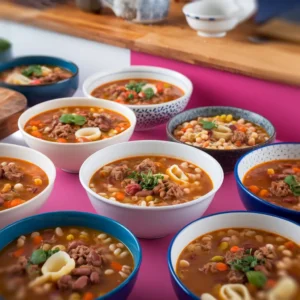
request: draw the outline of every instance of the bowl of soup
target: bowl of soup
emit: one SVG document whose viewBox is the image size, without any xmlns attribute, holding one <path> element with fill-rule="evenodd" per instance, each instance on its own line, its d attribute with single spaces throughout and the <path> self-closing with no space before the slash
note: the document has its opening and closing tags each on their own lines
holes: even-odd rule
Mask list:
<svg viewBox="0 0 300 300">
<path fill-rule="evenodd" d="M 136 118 L 132 110 L 119 104 L 103 100 L 99 100 L 86 98 L 63 98 L 45 102 L 31 108 L 26 111 L 20 116 L 18 124 L 19 128 L 22 133 L 26 143 L 31 147 L 47 155 L 54 163 L 57 167 L 69 172 L 78 172 L 85 159 L 95 152 L 110 145 L 130 140 L 136 123 Z"/>
<path fill-rule="evenodd" d="M 134 286 L 141 263 L 142 255 L 139 243 L 132 233 L 122 225 L 108 218 L 89 213 L 65 211 L 35 215 L 12 224 L 0 231 L 0 295 L 7 300 L 24 299 L 47 299 L 51 300 L 60 299 L 65 300 L 74 299 L 91 300 L 110 299 L 126 299 Z"/>
<path fill-rule="evenodd" d="M 25 95 L 28 101 L 28 105 L 32 106 L 51 99 L 66 97 L 71 97 L 77 91 L 79 80 L 79 69 L 75 63 L 59 58 L 47 56 L 25 56 L 23 57 L 18 57 L 0 65 L 0 86 L 3 87 L 15 90 Z"/>
<path fill-rule="evenodd" d="M 15 145 L 1 143 L 0 146 L 0 228 L 28 216 L 35 214 L 47 200 L 53 188 L 56 174 L 56 170 L 51 160 L 44 155 L 32 149 Z"/>
<path fill-rule="evenodd" d="M 273 142 L 276 136 L 276 131 L 271 122 L 264 117 L 256 113 L 242 109 L 233 107 L 217 106 L 201 107 L 185 111 L 172 118 L 167 125 L 167 135 L 170 140 L 175 142 L 182 143 L 198 148 L 212 155 L 221 165 L 226 173 L 233 171 L 236 162 L 242 155 L 251 150 Z"/>
<path fill-rule="evenodd" d="M 242 157 L 238 162 L 235 168 L 235 177 L 237 184 L 239 195 L 245 206 L 249 210 L 254 210 L 263 212 L 267 212 L 288 218 L 299 223 L 300 219 L 300 143 L 276 143 L 278 144 L 269 145 L 253 151 Z"/>
<path fill-rule="evenodd" d="M 272 215 L 253 212 L 235 211 L 237 212 L 226 212 L 205 217 L 197 220 L 184 227 L 174 238 L 169 246 L 168 257 L 168 265 L 173 287 L 179 299 L 186 300 L 198 299 L 205 300 L 229 300 L 274 299 L 297 300 L 300 295 L 300 227 L 295 223 Z"/>
<path fill-rule="evenodd" d="M 81 183 L 97 213 L 110 217 L 120 222 L 130 229 L 137 236 L 143 238 L 159 238 L 176 231 L 184 225 L 202 215 L 210 204 L 223 181 L 223 170 L 214 158 L 203 152 L 188 146 L 161 141 L 135 141 L 111 146 L 97 152 L 87 159 L 81 167 L 79 175 Z"/>
<path fill-rule="evenodd" d="M 93 75 L 86 80 L 83 85 L 83 92 L 88 97 L 103 99 L 113 102 L 117 102 L 131 108 L 135 113 L 137 117 L 137 123 L 136 130 L 144 130 L 152 128 L 167 122 L 172 117 L 184 110 L 189 101 L 193 88 L 191 81 L 184 75 L 172 70 L 157 67 L 139 66 L 132 66 L 120 70 L 100 73 Z"/>
</svg>

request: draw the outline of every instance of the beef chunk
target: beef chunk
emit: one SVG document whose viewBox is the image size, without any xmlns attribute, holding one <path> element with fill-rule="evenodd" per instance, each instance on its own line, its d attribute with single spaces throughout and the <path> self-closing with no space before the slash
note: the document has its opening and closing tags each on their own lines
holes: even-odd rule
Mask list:
<svg viewBox="0 0 300 300">
<path fill-rule="evenodd" d="M 175 183 L 167 180 L 164 180 L 164 181 L 156 186 L 153 190 L 154 194 L 157 195 L 158 195 L 165 200 L 177 199 L 181 198 L 184 194 L 182 187 Z"/>
<path fill-rule="evenodd" d="M 270 174 L 269 177 L 273 180 L 278 180 L 285 179 L 286 175 L 284 174 Z"/>
<path fill-rule="evenodd" d="M 291 192 L 290 188 L 289 188 L 288 184 L 287 184 L 282 180 L 278 181 L 272 181 L 271 184 L 270 190 L 272 194 L 278 197 L 283 197 L 288 196 Z"/>
<path fill-rule="evenodd" d="M 283 170 L 282 173 L 284 174 L 291 175 L 297 173 L 291 168 L 287 168 Z"/>
<path fill-rule="evenodd" d="M 142 189 L 140 185 L 136 183 L 132 183 L 128 184 L 125 188 L 125 193 L 128 195 L 132 196 L 139 192 Z"/>
<path fill-rule="evenodd" d="M 58 139 L 59 138 L 65 138 L 67 139 L 73 137 L 74 134 L 77 129 L 73 127 L 69 124 L 65 124 L 59 123 L 53 128 L 52 132 L 49 135 L 50 138 Z"/>
<path fill-rule="evenodd" d="M 254 267 L 255 271 L 259 271 L 263 273 L 267 276 L 270 276 L 271 275 L 269 271 L 268 271 L 266 266 L 264 265 L 258 265 Z"/>
<path fill-rule="evenodd" d="M 245 133 L 240 131 L 234 131 L 232 136 L 231 139 L 232 143 L 234 143 L 238 141 L 242 142 L 243 143 L 247 141 L 247 137 Z"/>
<path fill-rule="evenodd" d="M 258 259 L 260 260 L 264 260 L 268 259 L 272 260 L 276 259 L 277 256 L 275 251 L 274 248 L 274 247 L 268 246 L 260 247 L 260 248 L 254 252 L 254 256 Z"/>
<path fill-rule="evenodd" d="M 245 250 L 242 248 L 240 249 L 236 252 L 227 251 L 225 255 L 225 263 L 228 264 L 229 264 L 238 259 L 241 259 L 244 255 Z"/>
<path fill-rule="evenodd" d="M 289 196 L 284 198 L 283 197 L 282 202 L 290 204 L 297 204 L 299 202 L 298 197 L 293 196 Z"/>
<path fill-rule="evenodd" d="M 204 272 L 206 274 L 209 272 L 215 273 L 219 271 L 217 269 L 216 266 L 217 263 L 215 262 L 210 262 L 206 264 L 201 268 L 199 268 L 200 273 L 201 272 Z"/>
<path fill-rule="evenodd" d="M 86 245 L 87 244 L 80 240 L 75 240 L 71 242 L 68 244 L 68 252 L 70 252 L 70 250 L 77 248 L 77 247 L 82 245 Z"/>
<path fill-rule="evenodd" d="M 148 158 L 144 160 L 139 164 L 135 167 L 135 170 L 140 173 L 145 173 L 152 172 L 152 174 L 155 174 L 157 172 L 157 168 L 155 164 L 151 159 Z"/>
<path fill-rule="evenodd" d="M 38 265 L 34 265 L 30 264 L 26 267 L 26 272 L 29 278 L 32 280 L 39 276 L 40 274 L 40 269 Z"/>
<path fill-rule="evenodd" d="M 227 276 L 229 283 L 244 283 L 246 278 L 244 273 L 241 272 L 236 270 L 231 270 L 228 274 Z"/>
<path fill-rule="evenodd" d="M 109 180 L 111 181 L 109 182 L 121 181 L 125 178 L 129 170 L 128 166 L 124 164 L 124 165 L 114 167 L 111 171 Z"/>
<path fill-rule="evenodd" d="M 22 178 L 24 175 L 24 173 L 20 171 L 16 164 L 14 162 L 10 162 L 5 166 L 1 166 L 1 175 L 2 177 L 12 181 L 19 182 Z"/>
</svg>

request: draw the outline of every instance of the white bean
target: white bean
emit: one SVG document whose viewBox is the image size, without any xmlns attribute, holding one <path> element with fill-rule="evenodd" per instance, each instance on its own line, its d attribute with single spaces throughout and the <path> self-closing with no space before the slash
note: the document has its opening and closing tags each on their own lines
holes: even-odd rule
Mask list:
<svg viewBox="0 0 300 300">
<path fill-rule="evenodd" d="M 189 188 L 185 188 L 183 189 L 184 193 L 189 194 L 190 193 L 190 189 Z"/>
<path fill-rule="evenodd" d="M 58 226 L 55 230 L 55 233 L 57 236 L 61 236 L 60 237 L 64 235 L 63 230 L 59 227 Z"/>
<path fill-rule="evenodd" d="M 186 260 L 182 260 L 184 259 L 180 260 L 179 264 L 181 268 L 182 267 L 189 267 L 190 265 L 190 263 Z"/>
<path fill-rule="evenodd" d="M 116 246 L 115 244 L 114 244 L 110 244 L 109 246 L 109 250 L 113 252 L 114 250 L 115 252 Z"/>
<path fill-rule="evenodd" d="M 128 277 L 129 276 L 125 273 L 121 271 L 118 273 L 120 274 L 123 279 L 124 277 L 124 279 Z"/>
<path fill-rule="evenodd" d="M 18 183 L 14 185 L 14 189 L 16 192 L 20 192 L 24 190 L 24 188 L 23 184 L 19 183 Z"/>
<path fill-rule="evenodd" d="M 119 248 L 118 248 L 113 252 L 115 256 L 119 256 L 119 254 L 120 254 L 122 250 Z"/>
<path fill-rule="evenodd" d="M 51 246 L 50 244 L 44 244 L 42 247 L 42 249 L 46 251 L 50 250 Z"/>
<path fill-rule="evenodd" d="M 122 248 L 124 248 L 124 244 L 120 243 L 119 244 L 118 242 L 117 247 Z"/>
<path fill-rule="evenodd" d="M 31 234 L 31 238 L 33 238 L 40 235 L 40 233 L 38 232 L 34 232 Z"/>
<path fill-rule="evenodd" d="M 120 255 L 120 256 L 118 257 L 123 258 L 127 257 L 129 253 L 127 252 L 129 251 L 123 251 Z"/>
<path fill-rule="evenodd" d="M 106 244 L 111 242 L 112 240 L 113 239 L 109 237 L 106 239 L 102 241 Z"/>
<path fill-rule="evenodd" d="M 21 238 L 20 237 L 17 241 L 17 246 L 18 248 L 22 248 L 24 246 L 25 242 L 25 240 Z"/>
<path fill-rule="evenodd" d="M 110 269 L 106 269 L 108 270 L 105 270 L 104 274 L 106 275 L 110 275 L 114 274 L 114 270 Z"/>
<path fill-rule="evenodd" d="M 289 250 L 286 249 L 282 251 L 282 254 L 286 256 L 291 257 L 292 256 L 292 252 Z"/>
<path fill-rule="evenodd" d="M 143 207 L 147 206 L 146 200 L 145 202 L 144 200 L 140 202 L 140 206 L 144 206 Z"/>
<path fill-rule="evenodd" d="M 107 238 L 107 234 L 103 233 L 99 234 L 97 238 L 100 239 L 106 239 Z"/>
</svg>

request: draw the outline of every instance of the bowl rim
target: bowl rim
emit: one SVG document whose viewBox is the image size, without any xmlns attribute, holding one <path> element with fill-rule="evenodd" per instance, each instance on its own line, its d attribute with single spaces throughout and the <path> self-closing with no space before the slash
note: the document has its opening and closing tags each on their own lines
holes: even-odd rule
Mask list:
<svg viewBox="0 0 300 300">
<path fill-rule="evenodd" d="M 139 241 L 135 235 L 126 227 L 117 221 L 102 215 L 99 215 L 94 213 L 78 211 L 66 210 L 61 211 L 55 211 L 43 213 L 27 217 L 10 224 L 6 226 L 0 230 L 0 235 L 7 230 L 12 228 L 37 217 L 45 216 L 58 215 L 67 215 L 72 214 L 70 215 L 81 217 L 79 218 L 84 218 L 88 219 L 92 217 L 93 218 L 103 219 L 109 223 L 113 223 L 124 230 L 135 242 L 137 247 L 138 253 L 138 259 L 131 274 L 119 285 L 105 295 L 98 297 L 94 300 L 103 300 L 108 299 L 116 293 L 127 285 L 137 274 L 141 266 L 142 260 L 142 249 Z M 122 240 L 122 242 L 129 248 Z M 1 250 L 4 248 L 0 249 Z"/>
<path fill-rule="evenodd" d="M 168 137 L 173 141 L 179 143 L 188 145 L 206 152 L 226 153 L 230 153 L 239 152 L 243 150 L 249 152 L 247 151 L 252 151 L 262 147 L 267 146 L 275 140 L 276 136 L 276 129 L 272 122 L 263 116 L 255 112 L 248 110 L 230 106 L 202 106 L 200 107 L 194 108 L 187 110 L 183 111 L 180 113 L 176 115 L 169 120 L 166 125 L 166 132 Z M 274 132 L 273 133 L 268 139 L 262 143 L 252 146 L 242 148 L 232 149 L 213 149 L 209 148 L 199 147 L 192 145 L 187 144 L 175 138 L 172 131 L 171 130 L 170 125 L 173 120 L 177 117 L 185 114 L 188 112 L 190 112 L 202 109 L 208 109 L 208 108 L 212 109 L 216 108 L 223 109 L 227 109 L 235 111 L 239 111 L 246 112 L 253 114 L 262 118 L 268 122 L 271 126 Z M 182 122 L 188 122 L 193 120 L 195 119 L 193 119 Z M 176 126 L 178 126 L 183 123 L 181 123 Z M 249 121 L 250 122 L 256 124 L 256 123 Z M 265 128 L 261 126 L 264 130 Z"/>
<path fill-rule="evenodd" d="M 9 212 L 19 209 L 22 207 L 30 205 L 30 201 L 31 202 L 38 199 L 38 197 L 39 197 L 46 193 L 50 189 L 52 189 L 56 179 L 56 168 L 52 160 L 42 153 L 36 150 L 29 147 L 22 146 L 14 144 L 4 143 L 0 143 L 0 146 L 4 144 L 6 146 L 14 148 L 19 148 L 21 153 L 23 148 L 28 149 L 38 155 L 42 156 L 44 160 L 48 160 L 53 170 L 53 179 L 51 183 L 48 175 L 45 170 L 41 167 L 40 167 L 47 176 L 49 182 L 48 184 L 43 191 L 36 195 L 32 198 L 26 201 L 26 202 L 14 207 L 10 208 L 0 211 L 0 217 L 6 213 Z M 18 158 L 21 160 L 25 160 L 23 161 L 29 162 L 28 160 L 21 158 L 23 159 Z M 37 164 L 33 163 L 31 163 L 35 165 Z M 10 157 L 13 158 L 15 157 Z"/>
<path fill-rule="evenodd" d="M 169 77 L 173 77 L 177 76 L 183 81 L 185 81 L 188 86 L 188 91 L 178 98 L 170 101 L 158 104 L 151 104 L 135 105 L 121 104 L 124 106 L 128 107 L 133 110 L 142 109 L 150 109 L 168 106 L 169 105 L 179 102 L 188 97 L 189 99 L 193 91 L 193 86 L 192 82 L 188 77 L 181 73 L 177 71 L 165 68 L 153 66 L 139 65 L 134 66 L 130 66 L 122 68 L 105 71 L 96 73 L 86 78 L 82 86 L 82 90 L 85 96 L 89 98 L 98 99 L 102 98 L 97 98 L 91 95 L 88 91 L 88 87 L 92 83 L 105 76 L 118 74 L 123 73 L 130 73 L 133 71 L 144 71 L 145 73 L 152 70 L 165 75 Z M 107 99 L 101 99 L 106 101 L 115 102 L 111 100 Z M 109 81 L 112 82 L 114 81 Z"/>
<path fill-rule="evenodd" d="M 26 59 L 30 59 L 35 58 L 43 60 L 44 59 L 49 59 L 49 58 L 72 65 L 77 70 L 73 73 L 72 71 L 72 76 L 66 79 L 62 80 L 52 83 L 47 84 L 31 85 L 23 85 L 13 84 L 2 82 L 3 86 L 13 89 L 17 87 L 21 87 L 25 89 L 35 88 L 40 87 L 52 86 L 62 84 L 72 79 L 77 77 L 79 73 L 79 69 L 78 65 L 71 61 L 58 57 L 54 56 L 40 55 L 30 55 L 26 56 L 19 56 L 12 59 L 2 64 L 3 67 L 8 64 L 16 62 L 19 60 Z M 0 72 L 2 72 L 6 70 L 8 70 L 11 68 L 7 68 Z M 19 66 L 23 64 L 18 64 L 14 67 Z"/>
<path fill-rule="evenodd" d="M 120 133 L 107 139 L 102 140 L 98 140 L 85 143 L 61 143 L 54 141 L 50 141 L 38 138 L 35 137 L 26 132 L 21 124 L 21 119 L 23 115 L 27 113 L 31 110 L 39 108 L 41 106 L 56 102 L 58 103 L 62 101 L 71 102 L 75 100 L 83 101 L 90 100 L 95 102 L 95 106 L 99 106 L 101 109 L 101 103 L 106 100 L 102 99 L 82 97 L 67 97 L 65 98 L 61 98 L 53 99 L 48 101 L 42 102 L 25 110 L 20 116 L 18 120 L 18 127 L 22 134 L 32 139 L 40 141 L 42 143 L 53 145 L 58 145 L 58 147 L 70 147 L 72 146 L 81 147 L 89 145 L 93 145 L 99 143 L 109 140 L 114 140 L 121 136 L 125 135 L 131 128 L 134 131 L 137 121 L 136 116 L 132 110 L 127 107 L 124 109 L 123 105 L 115 102 L 113 105 L 119 106 L 120 112 L 110 108 L 106 108 L 106 109 L 122 115 L 127 118 L 130 123 L 130 125 L 127 129 Z M 125 109 L 127 115 L 132 113 L 133 122 L 131 122 L 127 116 L 123 113 Z M 83 105 L 65 105 L 68 107 L 78 107 L 85 106 L 83 102 Z M 33 117 L 53 109 L 46 109 L 41 112 L 34 115 Z M 59 107 L 62 108 L 66 106 L 62 105 Z M 27 119 L 26 124 L 30 119 Z"/>
<path fill-rule="evenodd" d="M 288 208 L 282 207 L 278 205 L 269 202 L 257 196 L 249 191 L 245 186 L 239 176 L 238 173 L 239 164 L 243 161 L 242 160 L 252 153 L 260 149 L 260 148 L 273 147 L 280 147 L 280 145 L 298 145 L 300 148 L 300 142 L 278 142 L 280 143 L 268 144 L 270 145 L 265 145 L 257 149 L 254 149 L 248 152 L 239 158 L 235 165 L 234 171 L 234 175 L 237 183 L 248 196 L 250 196 L 260 203 L 272 209 L 281 210 L 283 214 L 284 213 L 293 214 L 296 216 L 300 216 L 300 211 L 293 210 Z M 250 169 L 246 170 L 249 171 Z"/>
<path fill-rule="evenodd" d="M 90 194 L 99 201 L 103 202 L 110 205 L 126 209 L 146 211 L 163 211 L 174 210 L 188 207 L 199 203 L 206 200 L 211 196 L 217 193 L 223 183 L 224 179 L 224 172 L 221 166 L 215 158 L 203 151 L 202 152 L 205 158 L 213 159 L 219 169 L 218 173 L 219 172 L 221 176 L 219 183 L 214 183 L 213 189 L 206 194 L 199 197 L 197 199 L 191 200 L 185 203 L 172 205 L 163 206 L 155 207 L 157 206 L 149 207 L 151 206 L 145 207 L 136 205 L 119 203 L 118 201 L 113 201 L 99 195 L 95 192 L 89 188 L 88 184 L 85 184 L 84 179 L 82 174 L 82 170 L 88 162 L 98 155 L 98 154 L 102 149 L 92 154 L 92 155 L 87 158 L 81 166 L 79 173 L 79 179 L 82 186 L 84 188 L 88 195 Z M 137 144 L 150 143 L 157 144 L 168 143 L 172 148 L 174 142 L 155 140 L 139 140 L 137 141 L 125 142 L 117 144 L 120 146 L 123 144 Z M 117 160 L 128 158 L 128 156 L 124 157 Z M 155 154 L 155 156 L 165 156 L 163 155 Z M 94 174 L 88 179 L 91 179 Z M 98 170 L 102 166 L 99 166 Z M 137 156 L 136 154 L 132 157 Z M 168 157 L 173 157 L 172 155 Z M 210 177 L 210 174 L 207 175 Z M 107 148 L 112 146 L 108 146 Z"/>
<path fill-rule="evenodd" d="M 284 220 L 284 221 L 292 223 L 298 226 L 299 224 L 284 217 L 278 216 L 273 214 L 254 211 L 232 210 L 234 211 L 228 211 L 220 212 L 201 217 L 191 222 L 178 231 L 172 239 L 170 243 L 168 248 L 167 255 L 168 268 L 171 275 L 171 276 L 176 283 L 187 295 L 195 300 L 199 299 L 201 300 L 201 296 L 200 298 L 190 291 L 182 282 L 177 275 L 172 265 L 171 256 L 172 249 L 175 241 L 177 238 L 181 233 L 183 231 L 188 227 L 194 223 L 198 222 L 203 219 L 220 215 L 229 214 L 233 214 L 243 213 L 247 214 L 260 215 L 264 216 L 265 215 Z"/>
</svg>

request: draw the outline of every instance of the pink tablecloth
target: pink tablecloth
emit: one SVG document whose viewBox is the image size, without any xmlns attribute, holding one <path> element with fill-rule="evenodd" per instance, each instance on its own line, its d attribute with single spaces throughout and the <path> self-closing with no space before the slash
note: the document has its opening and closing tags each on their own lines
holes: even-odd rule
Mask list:
<svg viewBox="0 0 300 300">
<path fill-rule="evenodd" d="M 169 300 L 176 299 L 170 282 L 167 265 L 167 252 L 168 246 L 173 236 L 173 234 L 161 239 L 151 240 L 140 240 L 143 252 L 143 262 L 135 288 L 128 300 L 153 300 L 160 299 Z M 91 212 L 95 213 L 84 190 L 81 186 L 77 174 L 72 174 L 66 173 L 58 169 L 55 186 L 52 194 L 41 212 L 45 212 L 63 210 L 73 210 Z M 233 174 L 225 176 L 225 182 L 213 201 L 206 214 L 229 210 L 244 209 L 238 197 Z M 153 139 L 166 140 L 165 126 L 162 126 L 157 129 L 145 132 L 135 133 L 132 140 L 149 139 Z"/>
</svg>

